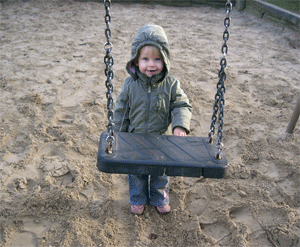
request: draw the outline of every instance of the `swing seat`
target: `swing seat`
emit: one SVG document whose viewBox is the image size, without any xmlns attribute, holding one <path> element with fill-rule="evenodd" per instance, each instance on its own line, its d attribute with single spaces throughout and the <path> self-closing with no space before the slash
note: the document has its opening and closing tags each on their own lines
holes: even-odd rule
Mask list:
<svg viewBox="0 0 300 247">
<path fill-rule="evenodd" d="M 100 171 L 107 173 L 125 174 L 146 175 L 160 175 L 193 177 L 216 178 L 223 178 L 228 167 L 228 161 L 223 153 L 221 161 L 215 158 L 218 150 L 215 144 L 211 144 L 207 142 L 208 137 L 196 137 L 190 136 L 186 137 L 172 136 L 135 134 L 126 132 L 114 132 L 113 154 L 107 154 L 105 151 L 107 144 L 106 139 L 108 135 L 106 132 L 102 132 L 100 139 L 98 153 L 97 166 Z"/>
</svg>

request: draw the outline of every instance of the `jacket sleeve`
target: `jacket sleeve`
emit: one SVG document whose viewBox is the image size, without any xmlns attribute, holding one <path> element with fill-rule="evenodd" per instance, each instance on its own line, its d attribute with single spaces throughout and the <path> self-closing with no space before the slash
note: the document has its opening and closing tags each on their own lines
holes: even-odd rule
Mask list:
<svg viewBox="0 0 300 247">
<path fill-rule="evenodd" d="M 115 131 L 118 132 L 127 132 L 130 121 L 129 120 L 129 97 L 128 93 L 129 79 L 128 77 L 123 83 L 121 90 L 116 102 L 114 112 L 114 119 L 113 121 L 115 125 Z"/>
<path fill-rule="evenodd" d="M 188 135 L 190 131 L 190 125 L 192 113 L 192 107 L 189 102 L 189 100 L 187 96 L 181 88 L 180 86 L 180 82 L 177 80 L 175 80 L 173 86 L 172 85 L 171 106 L 172 127 L 172 131 L 173 131 L 175 127 L 181 127 L 185 129 L 187 133 Z"/>
</svg>

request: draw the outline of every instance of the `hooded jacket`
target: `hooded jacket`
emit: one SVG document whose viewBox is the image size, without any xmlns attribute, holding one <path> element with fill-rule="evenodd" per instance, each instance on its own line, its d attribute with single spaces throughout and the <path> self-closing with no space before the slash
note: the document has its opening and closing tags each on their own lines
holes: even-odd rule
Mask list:
<svg viewBox="0 0 300 247">
<path fill-rule="evenodd" d="M 155 133 L 160 134 L 171 134 L 171 131 L 167 131 L 170 126 L 173 129 L 178 126 L 184 128 L 189 134 L 190 130 L 191 113 L 192 109 L 187 96 L 180 87 L 180 81 L 169 75 L 170 65 L 170 53 L 168 39 L 162 27 L 155 25 L 145 25 L 139 29 L 133 41 L 131 49 L 131 57 L 126 66 L 126 69 L 130 76 L 126 78 L 123 84 L 118 98 L 115 105 L 114 114 L 115 131 L 138 133 L 145 134 Z M 138 50 L 147 45 L 151 45 L 157 47 L 163 57 L 164 67 L 163 71 L 156 75 L 149 77 L 141 73 L 137 67 L 135 67 L 134 62 L 138 55 Z"/>
</svg>

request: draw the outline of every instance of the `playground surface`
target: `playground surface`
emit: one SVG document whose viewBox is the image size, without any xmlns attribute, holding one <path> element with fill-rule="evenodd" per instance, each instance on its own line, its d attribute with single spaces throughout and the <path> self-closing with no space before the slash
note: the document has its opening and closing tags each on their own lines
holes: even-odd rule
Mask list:
<svg viewBox="0 0 300 247">
<path fill-rule="evenodd" d="M 230 164 L 227 177 L 223 179 L 171 177 L 170 185 L 171 213 L 161 216 L 148 204 L 142 216 L 130 215 L 130 208 L 127 176 L 102 173 L 96 167 L 98 144 L 101 132 L 106 131 L 107 120 L 105 79 L 103 62 L 105 37 L 104 4 L 93 1 L 2 1 L 0 7 L 0 58 L 0 101 L 0 246 L 237 246 L 300 246 L 300 184 L 299 149 L 300 131 L 298 123 L 292 135 L 285 132 L 299 96 L 300 86 L 299 82 L 300 49 L 299 32 L 258 17 L 246 11 L 239 12 L 233 9 L 228 44 L 223 143 L 226 156 Z M 124 67 L 130 56 L 131 41 L 141 25 L 150 23 L 161 25 L 167 33 L 171 49 L 171 74 L 179 79 L 193 107 L 191 136 L 207 136 L 209 130 L 219 69 L 223 39 L 225 9 L 206 7 L 177 7 L 153 5 L 114 3 L 111 7 L 112 18 L 111 22 L 114 64 L 114 99 L 118 95 L 123 81 L 128 75 Z"/>
</svg>

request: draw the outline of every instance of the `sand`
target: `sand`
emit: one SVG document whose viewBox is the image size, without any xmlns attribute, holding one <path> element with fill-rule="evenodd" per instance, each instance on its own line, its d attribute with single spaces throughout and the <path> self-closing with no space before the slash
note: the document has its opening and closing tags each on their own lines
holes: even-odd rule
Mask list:
<svg viewBox="0 0 300 247">
<path fill-rule="evenodd" d="M 97 153 L 100 134 L 107 129 L 104 65 L 104 8 L 103 3 L 75 1 L 46 1 L 1 1 L 0 54 L 1 58 L 0 165 L 0 246 L 250 246 L 300 246 L 300 212 L 299 123 L 292 134 L 285 133 L 299 94 L 300 62 L 300 50 L 299 33 L 255 16 L 250 13 L 233 10 L 229 41 L 223 141 L 225 153 L 230 165 L 227 177 L 223 179 L 172 177 L 170 182 L 171 214 L 159 216 L 152 206 L 147 206 L 142 216 L 131 216 L 130 209 L 127 175 L 101 173 L 96 166 Z M 112 4 L 112 35 L 115 78 L 114 83 L 114 98 L 118 95 L 122 82 L 127 76 L 125 65 L 130 56 L 131 41 L 141 25 L 150 23 L 162 25 L 168 36 L 171 47 L 171 73 L 179 79 L 194 108 L 191 127 L 193 136 L 207 136 L 209 129 L 220 61 L 225 10 L 208 7 L 188 7 L 180 8 L 157 5 L 117 4 Z"/>
</svg>

